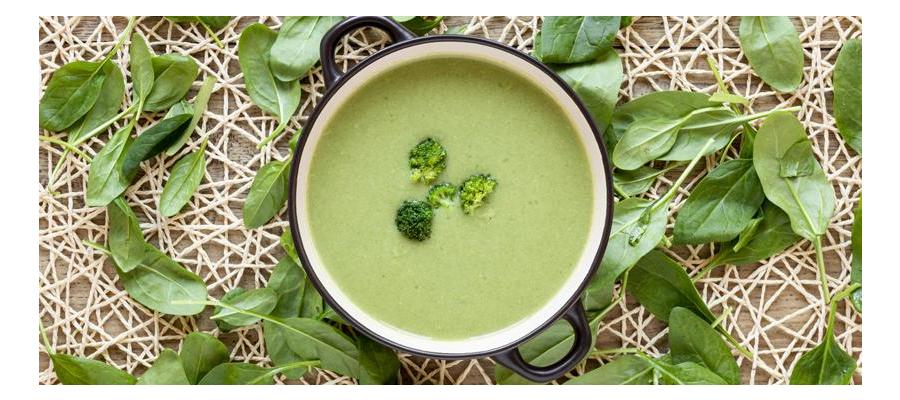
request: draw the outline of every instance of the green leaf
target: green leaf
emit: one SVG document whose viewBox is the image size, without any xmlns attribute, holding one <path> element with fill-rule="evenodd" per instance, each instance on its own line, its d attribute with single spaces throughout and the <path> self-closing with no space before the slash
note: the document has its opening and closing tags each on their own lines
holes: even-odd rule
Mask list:
<svg viewBox="0 0 900 400">
<path fill-rule="evenodd" d="M 208 334 L 200 332 L 192 332 L 185 337 L 182 343 L 180 351 L 180 357 L 187 377 L 190 384 L 196 384 L 211 370 L 218 365 L 229 362 L 229 352 L 225 345 L 216 338 Z"/>
<path fill-rule="evenodd" d="M 723 242 L 735 238 L 748 225 L 765 198 L 753 165 L 752 160 L 735 159 L 727 161 L 719 165 L 700 181 L 679 211 L 674 228 L 674 242 L 682 244 L 699 244 L 711 242 Z"/>
<path fill-rule="evenodd" d="M 540 33 L 534 38 L 535 56 L 544 63 L 553 64 L 571 64 L 585 62 L 594 59 L 604 51 L 610 48 L 621 23 L 621 17 L 615 16 L 549 16 L 544 18 Z"/>
<path fill-rule="evenodd" d="M 360 375 L 359 380 L 360 384 L 395 384 L 400 367 L 400 363 L 395 352 L 391 349 L 380 344 L 370 339 L 364 335 L 359 335 L 357 339 L 357 345 L 359 353 Z"/>
<path fill-rule="evenodd" d="M 299 81 L 295 80 L 287 82 L 280 81 L 274 77 L 270 69 L 269 52 L 276 40 L 277 34 L 263 24 L 256 23 L 245 28 L 240 37 L 238 48 L 239 63 L 242 71 L 246 89 L 254 103 L 264 111 L 275 116 L 280 123 L 273 135 L 282 131 L 300 104 L 301 92 Z"/>
<path fill-rule="evenodd" d="M 857 283 L 862 285 L 862 248 L 863 244 L 862 239 L 862 200 L 861 197 L 854 210 L 854 220 L 851 233 L 851 284 Z M 858 312 L 862 313 L 862 289 L 861 287 L 853 292 L 850 298 L 852 303 Z"/>
<path fill-rule="evenodd" d="M 519 346 L 518 350 L 522 356 L 529 364 L 537 366 L 547 366 L 557 361 L 567 354 L 574 342 L 574 332 L 569 324 L 563 321 L 556 321 L 548 328 L 532 339 Z M 495 380 L 497 384 L 506 385 L 532 385 L 536 383 L 530 381 L 514 373 L 510 370 L 500 365 L 495 365 Z"/>
<path fill-rule="evenodd" d="M 133 376 L 110 365 L 99 361 L 57 353 L 51 353 L 50 357 L 53 363 L 53 368 L 60 382 L 65 385 L 130 385 L 135 384 L 136 380 Z"/>
<path fill-rule="evenodd" d="M 633 170 L 616 170 L 613 174 L 613 183 L 619 193 L 626 196 L 635 196 L 643 193 L 650 189 L 655 180 L 665 171 L 646 166 L 642 166 Z"/>
<path fill-rule="evenodd" d="M 731 353 L 730 349 L 708 322 L 701 319 L 693 312 L 685 308 L 674 307 L 669 316 L 669 331 L 668 338 L 671 356 L 674 363 L 693 362 L 703 366 L 720 376 L 727 383 L 736 385 L 741 383 L 741 371 Z"/>
<path fill-rule="evenodd" d="M 405 16 L 403 17 L 392 17 L 397 21 L 401 23 L 404 27 L 419 36 L 424 35 L 428 33 L 439 26 L 444 17 L 442 16 Z"/>
<path fill-rule="evenodd" d="M 216 78 L 208 74 L 193 101 L 192 110 L 193 114 L 189 124 L 181 132 L 180 136 L 167 148 L 166 153 L 169 156 L 176 154 L 187 141 L 195 129 L 198 123 L 207 109 L 209 99 L 213 91 Z"/>
<path fill-rule="evenodd" d="M 130 145 L 122 163 L 122 173 L 131 181 L 137 173 L 139 165 L 142 161 L 146 160 L 164 151 L 188 124 L 191 117 L 191 113 L 179 113 L 168 115 L 162 120 L 140 134 Z"/>
<path fill-rule="evenodd" d="M 108 124 L 118 113 L 121 107 L 125 91 L 125 82 L 122 72 L 116 64 L 108 62 L 101 68 L 101 72 L 104 77 L 99 96 L 89 111 L 77 122 L 70 128 L 67 141 L 71 144 L 76 145 L 87 139 L 87 135 L 98 128 Z"/>
<path fill-rule="evenodd" d="M 198 65 L 191 57 L 174 53 L 151 57 L 151 61 L 154 73 L 154 83 L 150 92 L 147 96 L 143 110 L 153 112 L 162 111 L 167 109 L 185 97 L 197 76 L 199 71 Z"/>
<path fill-rule="evenodd" d="M 787 178 L 780 176 L 782 159 L 791 147 L 798 143 L 805 148 L 805 152 L 812 153 L 812 148 L 801 123 L 792 115 L 784 113 L 776 113 L 766 119 L 755 139 L 753 155 L 753 162 L 766 196 L 769 200 L 787 213 L 794 231 L 799 235 L 811 241 L 826 231 L 828 223 L 834 212 L 834 190 L 821 168 L 815 168 L 810 175 Z"/>
<path fill-rule="evenodd" d="M 288 318 L 279 320 L 284 328 L 284 332 L 288 346 L 293 352 L 302 358 L 309 360 L 316 359 L 320 360 L 322 368 L 356 378 L 360 376 L 358 359 L 359 353 L 353 341 L 333 326 L 317 320 L 308 318 Z"/>
<path fill-rule="evenodd" d="M 220 302 L 224 303 L 229 304 L 237 297 L 245 293 L 246 289 L 239 287 L 235 287 L 228 291 L 220 298 Z M 215 319 L 213 320 L 220 331 L 224 332 L 228 332 L 239 327 L 226 322 L 220 319 Z M 215 306 L 213 309 L 213 313 L 214 315 L 222 311 L 222 306 Z"/>
<path fill-rule="evenodd" d="M 288 196 L 288 183 L 290 167 L 290 159 L 282 161 L 273 161 L 261 167 L 254 178 L 243 207 L 244 226 L 248 229 L 252 229 L 262 226 L 274 217 L 283 208 Z"/>
<path fill-rule="evenodd" d="M 263 332 L 267 355 L 275 366 L 283 366 L 304 360 L 292 351 L 288 345 L 286 328 L 279 324 L 266 320 L 263 323 Z M 298 369 L 292 369 L 281 372 L 289 379 L 298 379 L 303 375 L 305 371 Z"/>
<path fill-rule="evenodd" d="M 833 78 L 834 88 L 833 111 L 836 124 L 841 135 L 848 146 L 854 149 L 860 155 L 862 151 L 862 41 L 858 38 L 844 42 L 834 67 Z"/>
<path fill-rule="evenodd" d="M 295 248 L 291 232 L 289 228 L 286 228 L 280 237 L 280 243 L 286 254 L 293 262 L 299 265 L 301 262 Z"/>
<path fill-rule="evenodd" d="M 666 154 L 675 142 L 679 130 L 686 120 L 685 118 L 673 120 L 665 119 L 648 118 L 634 122 L 628 127 L 612 153 L 612 161 L 617 168 L 625 170 L 634 170 L 649 162 L 657 159 L 664 154 Z"/>
<path fill-rule="evenodd" d="M 238 327 L 250 325 L 260 321 L 259 317 L 238 312 L 231 308 L 232 307 L 237 309 L 265 315 L 272 311 L 278 300 L 278 295 L 272 288 L 257 288 L 252 290 L 241 291 L 235 295 L 221 298 L 220 303 L 230 306 L 218 308 L 210 318 L 214 320 L 220 320 L 224 323 L 230 326 Z"/>
<path fill-rule="evenodd" d="M 64 65 L 53 74 L 40 100 L 39 107 L 39 127 L 55 132 L 64 130 L 72 125 L 89 111 L 100 96 L 105 76 L 102 72 L 103 62 L 74 61 Z"/>
<path fill-rule="evenodd" d="M 132 210 L 120 196 L 114 200 L 107 208 L 108 224 L 108 243 L 112 258 L 119 269 L 124 272 L 128 272 L 136 268 L 143 262 L 146 244 L 139 222 Z"/>
<path fill-rule="evenodd" d="M 231 16 L 198 16 L 197 19 L 202 23 L 206 25 L 213 30 L 216 31 L 220 30 L 226 26 L 230 22 L 233 17 Z"/>
<path fill-rule="evenodd" d="M 172 168 L 171 172 L 160 197 L 159 211 L 163 216 L 170 217 L 178 213 L 188 202 L 199 186 L 206 172 L 206 167 L 205 150 L 207 142 L 204 140 L 199 149 L 181 158 Z"/>
<path fill-rule="evenodd" d="M 319 60 L 319 45 L 325 33 L 343 18 L 342 17 L 328 16 L 289 16 L 284 18 L 282 25 L 278 32 L 277 37 L 269 51 L 269 66 L 272 74 L 279 80 L 285 82 L 297 80 L 308 72 Z"/>
<path fill-rule="evenodd" d="M 155 75 L 152 61 L 154 54 L 140 33 L 134 32 L 131 38 L 131 45 L 129 46 L 130 68 L 134 98 L 134 103 L 144 103 L 154 87 Z"/>
<path fill-rule="evenodd" d="M 206 285 L 200 277 L 186 269 L 150 244 L 145 244 L 144 257 L 141 263 L 131 271 L 117 270 L 120 279 L 129 296 L 134 300 L 152 310 L 171 315 L 194 315 L 203 311 L 207 293 Z"/>
<path fill-rule="evenodd" d="M 597 279 L 603 279 L 611 284 L 627 269 L 634 265 L 643 257 L 658 245 L 665 233 L 665 227 L 667 220 L 667 206 L 658 206 L 647 214 L 644 214 L 655 204 L 651 200 L 640 198 L 628 198 L 615 204 L 611 229 L 606 251 L 602 260 Z M 648 220 L 643 220 L 649 216 Z M 638 239 L 634 240 L 637 235 Z"/>
<path fill-rule="evenodd" d="M 609 124 L 618 98 L 618 91 L 622 83 L 623 75 L 622 65 L 617 52 L 610 48 L 600 54 L 597 58 L 585 63 L 574 65 L 557 65 L 552 67 L 557 74 L 573 89 L 590 113 L 598 130 L 603 133 Z"/>
<path fill-rule="evenodd" d="M 728 145 L 736 128 L 742 123 L 760 117 L 760 114 L 745 116 L 736 114 L 730 110 L 722 108 L 715 108 L 702 112 L 698 112 L 691 116 L 678 131 L 676 140 L 666 153 L 658 157 L 659 160 L 670 161 L 686 161 L 692 159 L 711 137 L 715 142 L 704 151 L 704 156 L 716 152 Z"/>
<path fill-rule="evenodd" d="M 324 305 L 323 300 L 310 281 L 302 268 L 289 257 L 281 259 L 274 269 L 267 285 L 278 293 L 278 303 L 270 315 L 281 317 L 292 317 L 297 316 L 315 318 L 320 317 L 324 311 Z"/>
<path fill-rule="evenodd" d="M 125 156 L 131 143 L 131 133 L 134 123 L 128 123 L 127 125 L 112 135 L 110 139 L 92 160 L 89 169 L 86 195 L 85 201 L 88 206 L 106 206 L 125 191 L 130 184 L 130 180 L 123 172 L 123 167 Z"/>
<path fill-rule="evenodd" d="M 722 103 L 749 105 L 749 100 L 741 96 L 734 94 L 722 91 L 718 91 L 709 97 L 709 101 L 711 102 Z"/>
<path fill-rule="evenodd" d="M 658 362 L 659 369 L 663 371 L 660 379 L 667 384 L 684 385 L 724 385 L 728 383 L 713 372 L 703 366 L 693 362 L 685 362 L 677 364 L 672 364 L 664 362 Z"/>
<path fill-rule="evenodd" d="M 620 25 L 620 29 L 622 29 L 627 28 L 627 27 L 632 25 L 634 17 L 630 16 L 622 16 L 621 19 Z"/>
<path fill-rule="evenodd" d="M 745 247 L 755 236 L 760 226 L 763 221 L 763 217 L 759 216 L 754 217 L 740 233 L 737 239 L 732 247 L 735 251 L 739 251 Z"/>
<path fill-rule="evenodd" d="M 640 357 L 633 355 L 624 355 L 582 375 L 568 381 L 564 384 L 579 385 L 645 385 L 651 383 L 653 375 L 653 366 L 648 363 Z"/>
<path fill-rule="evenodd" d="M 204 376 L 198 383 L 200 385 L 263 385 L 274 384 L 274 375 L 278 372 L 273 369 L 261 367 L 257 365 L 246 363 L 224 363 L 216 366 Z"/>
<path fill-rule="evenodd" d="M 647 94 L 620 106 L 614 111 L 609 129 L 603 134 L 609 153 L 614 152 L 616 145 L 625 133 L 626 129 L 635 121 L 650 119 L 659 119 L 678 120 L 699 109 L 710 107 L 709 96 L 701 93 L 676 91 L 661 91 Z"/>
<path fill-rule="evenodd" d="M 857 362 L 837 344 L 833 333 L 836 303 L 832 302 L 828 316 L 828 324 L 823 338 L 823 342 L 801 356 L 793 366 L 790 378 L 790 385 L 846 385 L 851 381 L 853 374 L 857 367 Z"/>
<path fill-rule="evenodd" d="M 793 178 L 811 175 L 815 170 L 820 168 L 818 163 L 809 148 L 809 143 L 801 141 L 790 146 L 779 161 L 779 176 L 783 178 Z"/>
<path fill-rule="evenodd" d="M 789 246 L 801 239 L 793 231 L 790 226 L 790 221 L 787 215 L 781 209 L 766 201 L 762 208 L 762 218 L 754 234 L 746 238 L 740 238 L 744 243 L 741 247 L 725 245 L 723 249 L 710 261 L 709 267 L 727 264 L 742 265 L 756 262 L 770 257 L 781 252 Z"/>
<path fill-rule="evenodd" d="M 741 18 L 739 30 L 740 45 L 755 73 L 765 82 L 775 89 L 782 92 L 790 92 L 797 89 L 802 79 L 803 71 L 804 57 L 798 34 L 794 26 L 788 17 L 780 16 L 746 16 Z"/>
<path fill-rule="evenodd" d="M 187 377 L 179 355 L 174 351 L 170 349 L 163 349 L 151 367 L 138 379 L 137 384 L 146 385 L 186 385 L 190 384 Z"/>
<path fill-rule="evenodd" d="M 708 308 L 682 266 L 657 249 L 650 252 L 636 263 L 629 274 L 629 280 L 627 292 L 635 297 L 641 305 L 656 317 L 663 321 L 668 322 L 671 311 L 676 307 L 684 307 L 701 316 L 708 322 L 714 321 L 715 317 Z"/>
</svg>

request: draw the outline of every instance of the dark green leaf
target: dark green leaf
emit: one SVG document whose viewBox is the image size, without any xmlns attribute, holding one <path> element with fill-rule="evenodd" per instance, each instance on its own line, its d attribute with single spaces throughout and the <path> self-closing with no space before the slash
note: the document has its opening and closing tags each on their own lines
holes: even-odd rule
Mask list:
<svg viewBox="0 0 900 400">
<path fill-rule="evenodd" d="M 123 171 L 124 160 L 132 140 L 130 135 L 134 124 L 130 123 L 112 135 L 110 139 L 91 161 L 88 177 L 86 196 L 85 202 L 89 206 L 106 206 L 125 191 L 131 182 Z"/>
<path fill-rule="evenodd" d="M 810 150 L 809 143 L 804 141 L 800 141 L 790 146 L 779 161 L 779 176 L 783 178 L 793 178 L 811 175 L 815 170 L 820 168 L 818 163 Z"/>
<path fill-rule="evenodd" d="M 190 384 L 197 384 L 201 378 L 216 366 L 229 361 L 229 352 L 225 345 L 216 338 L 208 334 L 200 332 L 192 332 L 185 337 L 182 343 L 180 351 L 180 357 L 187 377 Z"/>
<path fill-rule="evenodd" d="M 621 23 L 621 17 L 615 16 L 549 16 L 544 18 L 540 34 L 535 36 L 534 55 L 544 63 L 555 64 L 569 64 L 585 62 L 594 59 L 601 53 L 610 48 Z"/>
<path fill-rule="evenodd" d="M 684 307 L 703 317 L 708 322 L 714 321 L 715 317 L 708 308 L 682 266 L 657 249 L 650 252 L 636 263 L 630 272 L 627 292 L 635 297 L 642 306 L 659 319 L 668 322 L 671 311 L 676 307 Z"/>
<path fill-rule="evenodd" d="M 568 381 L 564 384 L 581 385 L 642 385 L 651 383 L 653 373 L 653 366 L 648 363 L 640 357 L 633 355 L 624 355 L 582 375 Z"/>
<path fill-rule="evenodd" d="M 534 338 L 519 346 L 519 352 L 528 363 L 537 366 L 547 366 L 557 361 L 567 354 L 574 342 L 574 332 L 569 324 L 563 321 L 557 321 Z M 500 365 L 495 365 L 495 382 L 502 385 L 511 385 L 536 384 L 530 381 L 514 373 L 510 370 Z"/>
<path fill-rule="evenodd" d="M 609 152 L 612 153 L 628 127 L 635 121 L 650 119 L 661 119 L 676 120 L 685 117 L 692 112 L 698 109 L 710 107 L 709 96 L 701 93 L 676 91 L 662 91 L 647 94 L 622 105 L 617 108 L 613 114 L 610 129 L 606 130 L 604 137 Z"/>
<path fill-rule="evenodd" d="M 357 341 L 359 355 L 360 373 L 359 382 L 362 384 L 391 384 L 396 383 L 397 377 L 400 367 L 400 363 L 395 352 L 391 349 L 384 346 L 370 339 L 364 335 L 359 335 Z"/>
<path fill-rule="evenodd" d="M 64 65 L 53 74 L 40 100 L 39 107 L 39 123 L 42 128 L 55 132 L 64 130 L 72 125 L 89 111 L 100 96 L 105 76 L 102 72 L 102 62 L 73 61 Z"/>
<path fill-rule="evenodd" d="M 613 182 L 618 192 L 623 195 L 628 196 L 635 196 L 645 192 L 650 189 L 657 177 L 665 171 L 646 166 L 642 166 L 634 170 L 616 170 L 613 174 Z"/>
<path fill-rule="evenodd" d="M 266 385 L 274 383 L 275 370 L 247 363 L 224 363 L 216 366 L 204 376 L 198 383 L 200 385 Z"/>
<path fill-rule="evenodd" d="M 669 315 L 669 332 L 668 337 L 671 356 L 674 363 L 693 362 L 703 366 L 720 376 L 724 381 L 730 384 L 740 384 L 741 378 L 741 371 L 728 347 L 717 332 L 710 326 L 708 322 L 701 319 L 693 312 L 685 308 L 675 307 Z"/>
<path fill-rule="evenodd" d="M 151 58 L 154 74 L 154 83 L 150 92 L 147 96 L 143 110 L 153 112 L 166 110 L 183 98 L 187 94 L 199 72 L 198 64 L 191 57 L 178 54 L 165 54 L 160 56 L 155 56 Z"/>
<path fill-rule="evenodd" d="M 129 48 L 130 68 L 135 103 L 140 103 L 145 102 L 152 90 L 155 79 L 155 75 L 152 61 L 154 54 L 140 33 L 134 32 L 131 38 L 131 44 Z"/>
<path fill-rule="evenodd" d="M 286 202 L 288 193 L 288 184 L 290 165 L 290 160 L 273 161 L 261 167 L 254 178 L 243 207 L 244 226 L 248 229 L 254 229 L 266 223 L 280 211 Z"/>
<path fill-rule="evenodd" d="M 711 137 L 718 139 L 712 146 L 708 147 L 703 155 L 714 152 L 728 143 L 730 132 L 740 122 L 732 111 L 718 107 L 707 107 L 695 110 L 680 118 L 649 117 L 635 121 L 629 125 L 620 138 L 613 151 L 612 160 L 616 167 L 626 170 L 634 170 L 651 161 L 658 159 L 681 161 L 690 160 L 696 157 L 699 150 L 703 148 Z M 723 135 L 724 130 L 727 134 Z"/>
<path fill-rule="evenodd" d="M 618 91 L 623 79 L 622 65 L 617 52 L 611 48 L 601 53 L 596 59 L 589 62 L 575 65 L 558 65 L 553 67 L 554 71 L 572 88 L 590 112 L 599 131 L 603 132 L 608 126 L 618 98 Z"/>
<path fill-rule="evenodd" d="M 164 349 L 159 355 L 150 368 L 138 379 L 137 384 L 146 385 L 186 385 L 190 384 L 187 377 L 179 355 L 174 351 L 170 349 Z"/>
<path fill-rule="evenodd" d="M 396 21 L 400 22 L 403 26 L 415 34 L 420 36 L 426 34 L 439 26 L 444 17 L 442 16 L 405 16 L 399 17 L 393 17 Z"/>
<path fill-rule="evenodd" d="M 163 216 L 170 217 L 176 214 L 185 206 L 196 191 L 206 172 L 206 165 L 205 150 L 207 142 L 204 140 L 199 149 L 181 158 L 172 168 L 171 172 L 160 197 L 159 211 Z"/>
<path fill-rule="evenodd" d="M 755 236 L 759 228 L 763 221 L 763 216 L 755 216 L 740 233 L 732 248 L 735 251 L 739 251 L 745 247 Z"/>
<path fill-rule="evenodd" d="M 790 148 L 799 142 L 806 152 L 812 153 L 812 148 L 801 123 L 792 115 L 785 113 L 776 113 L 766 119 L 755 139 L 753 157 L 754 165 L 767 198 L 787 213 L 794 231 L 805 238 L 811 240 L 824 233 L 834 210 L 834 189 L 821 168 L 817 168 L 809 175 L 790 178 L 781 178 L 781 161 Z"/>
<path fill-rule="evenodd" d="M 299 265 L 301 262 L 295 248 L 291 232 L 289 228 L 286 228 L 283 232 L 280 238 L 280 243 L 286 254 L 295 263 Z"/>
<path fill-rule="evenodd" d="M 289 16 L 284 18 L 282 25 L 278 32 L 277 37 L 269 51 L 269 65 L 271 72 L 278 80 L 286 82 L 296 80 L 307 73 L 319 60 L 319 45 L 323 36 L 328 30 L 342 19 L 341 17 L 327 16 Z"/>
<path fill-rule="evenodd" d="M 674 242 L 685 244 L 699 244 L 711 242 L 723 242 L 735 238 L 748 225 L 765 198 L 753 165 L 752 160 L 735 159 L 727 161 L 719 165 L 700 181 L 678 213 L 674 229 Z"/>
<path fill-rule="evenodd" d="M 278 299 L 276 292 L 270 288 L 258 288 L 244 291 L 227 299 L 223 297 L 219 302 L 231 307 L 223 307 L 217 310 L 211 317 L 211 319 L 220 320 L 228 325 L 237 327 L 250 325 L 258 322 L 261 318 L 236 311 L 233 308 L 245 311 L 250 311 L 257 314 L 265 315 L 272 311 L 276 304 Z"/>
<path fill-rule="evenodd" d="M 652 201 L 640 198 L 628 198 L 615 204 L 612 224 L 606 251 L 603 257 L 597 279 L 603 279 L 610 285 L 627 269 L 634 265 L 645 255 L 657 246 L 664 235 L 667 216 L 666 206 L 657 206 L 649 215 L 649 221 L 642 221 L 645 211 L 653 205 Z M 633 240 L 636 235 L 640 235 L 637 241 Z"/>
<path fill-rule="evenodd" d="M 247 91 L 255 104 L 268 113 L 274 115 L 280 123 L 277 131 L 283 130 L 299 105 L 301 94 L 299 81 L 282 82 L 275 78 L 270 69 L 269 52 L 275 41 L 277 34 L 263 24 L 256 23 L 245 28 L 240 37 L 238 48 L 239 61 Z"/>
<path fill-rule="evenodd" d="M 288 347 L 296 354 L 304 359 L 311 360 L 316 359 L 320 360 L 322 368 L 356 378 L 360 378 L 358 361 L 359 353 L 353 341 L 336 328 L 326 323 L 311 318 L 287 318 L 281 320 Z"/>
<path fill-rule="evenodd" d="M 861 197 L 854 210 L 854 220 L 851 233 L 851 284 L 855 283 L 862 284 L 862 201 Z M 858 312 L 862 313 L 862 289 L 861 287 L 853 292 L 850 298 L 852 303 Z"/>
<path fill-rule="evenodd" d="M 89 134 L 96 129 L 109 123 L 111 119 L 117 115 L 121 107 L 125 91 L 125 83 L 123 75 L 118 66 L 112 62 L 108 62 L 101 69 L 104 79 L 100 90 L 100 94 L 91 109 L 77 122 L 71 127 L 67 141 L 71 144 L 76 145 L 87 139 Z"/>
<path fill-rule="evenodd" d="M 140 162 L 148 159 L 164 151 L 188 124 L 191 117 L 191 113 L 180 113 L 172 115 L 168 115 L 162 120 L 140 134 L 130 145 L 122 163 L 122 173 L 131 181 L 137 173 Z"/>
<path fill-rule="evenodd" d="M 166 149 L 166 154 L 171 156 L 178 152 L 187 141 L 195 129 L 199 121 L 205 112 L 216 81 L 214 76 L 208 75 L 204 80 L 202 85 L 194 99 L 192 106 L 192 117 L 189 124 L 182 130 L 180 136 Z"/>
<path fill-rule="evenodd" d="M 658 362 L 659 367 L 663 372 L 660 379 L 667 384 L 684 385 L 723 385 L 728 384 L 723 379 L 705 367 L 701 365 L 691 362 L 685 362 L 674 365 L 666 362 Z"/>
<path fill-rule="evenodd" d="M 144 261 L 144 252 L 147 245 L 142 233 L 137 217 L 123 199 L 119 197 L 107 206 L 108 226 L 108 243 L 112 258 L 119 269 L 123 272 L 128 272 L 134 269 Z"/>
<path fill-rule="evenodd" d="M 220 302 L 231 304 L 230 303 L 233 299 L 245 293 L 246 289 L 239 287 L 235 287 L 227 292 L 220 298 Z M 239 327 L 226 322 L 220 319 L 215 319 L 214 321 L 219 330 L 223 332 L 228 332 Z M 221 306 L 215 306 L 213 309 L 213 314 L 216 314 L 223 310 Z"/>
<path fill-rule="evenodd" d="M 623 16 L 619 18 L 621 18 L 620 25 L 620 29 L 622 29 L 632 25 L 634 17 L 630 16 Z"/>
<path fill-rule="evenodd" d="M 776 90 L 783 92 L 789 92 L 795 90 L 802 80 L 804 59 L 802 48 L 797 31 L 788 17 L 780 16 L 746 16 L 741 18 L 739 33 L 741 47 L 754 71 L 764 81 Z"/>
<path fill-rule="evenodd" d="M 834 88 L 833 111 L 836 124 L 841 135 L 846 143 L 858 153 L 862 153 L 862 46 L 861 39 L 856 38 L 844 43 L 839 54 L 834 68 L 833 77 Z"/>
<path fill-rule="evenodd" d="M 231 16 L 198 16 L 197 19 L 202 23 L 206 25 L 213 30 L 216 31 L 220 30 L 226 26 L 230 22 L 233 17 Z"/>
<path fill-rule="evenodd" d="M 857 362 L 836 343 L 833 331 L 836 304 L 832 303 L 829 313 L 827 327 L 823 338 L 823 342 L 801 356 L 793 366 L 790 378 L 790 385 L 845 385 L 849 383 L 857 366 Z"/>
<path fill-rule="evenodd" d="M 787 215 L 780 209 L 769 202 L 764 202 L 762 219 L 753 235 L 746 239 L 740 238 L 745 242 L 741 248 L 726 245 L 714 258 L 710 263 L 710 266 L 727 264 L 742 265 L 756 262 L 770 257 L 781 252 L 786 248 L 800 239 L 793 231 L 790 226 L 790 221 Z"/>
<path fill-rule="evenodd" d="M 722 108 L 713 108 L 702 112 L 698 112 L 688 118 L 679 130 L 675 141 L 666 153 L 658 157 L 659 160 L 670 161 L 685 161 L 693 159 L 710 138 L 714 138 L 714 143 L 706 149 L 703 155 L 711 154 L 725 147 L 730 142 L 735 129 L 743 122 L 757 117 L 760 115 L 740 116 L 730 110 Z"/>
<path fill-rule="evenodd" d="M 203 309 L 207 294 L 206 284 L 195 274 L 187 270 L 150 244 L 145 244 L 143 261 L 136 267 L 128 272 L 117 270 L 120 279 L 129 296 L 139 303 L 151 309 L 162 313 L 174 315 L 194 315 L 200 313 Z"/>
<path fill-rule="evenodd" d="M 129 374 L 105 363 L 99 361 L 57 353 L 52 353 L 50 357 L 53 363 L 53 368 L 60 382 L 65 385 L 128 385 L 135 384 L 135 378 Z"/>
<path fill-rule="evenodd" d="M 281 325 L 265 320 L 263 323 L 264 340 L 267 354 L 275 366 L 283 366 L 304 360 L 292 351 L 288 345 L 286 328 Z M 303 375 L 305 371 L 301 369 L 292 369 L 281 372 L 289 379 L 298 379 Z"/>
</svg>

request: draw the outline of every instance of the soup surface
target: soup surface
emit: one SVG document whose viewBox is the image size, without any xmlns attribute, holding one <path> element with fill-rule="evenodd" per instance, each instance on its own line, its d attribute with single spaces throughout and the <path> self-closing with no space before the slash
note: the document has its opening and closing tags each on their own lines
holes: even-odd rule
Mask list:
<svg viewBox="0 0 900 400">
<path fill-rule="evenodd" d="M 438 339 L 461 339 L 486 334 L 508 327 L 531 315 L 553 298 L 573 272 L 586 244 L 592 215 L 593 185 L 586 152 L 571 122 L 550 96 L 532 82 L 505 68 L 475 59 L 433 58 L 404 63 L 385 71 L 361 87 L 329 118 L 313 155 L 308 180 L 308 218 L 313 242 L 326 269 L 349 299 L 373 318 L 411 333 Z M 399 205 L 406 199 L 424 199 L 429 186 L 410 182 L 409 150 L 426 137 L 436 138 L 447 149 L 447 168 L 436 181 L 458 184 L 473 173 L 490 173 L 499 181 L 485 206 L 466 216 L 459 207 L 436 209 L 430 240 L 412 241 L 398 232 L 394 219 Z"/>
</svg>

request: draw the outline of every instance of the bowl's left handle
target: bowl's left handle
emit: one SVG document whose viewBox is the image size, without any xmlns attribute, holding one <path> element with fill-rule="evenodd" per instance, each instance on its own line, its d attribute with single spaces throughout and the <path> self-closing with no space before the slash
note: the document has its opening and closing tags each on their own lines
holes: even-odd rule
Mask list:
<svg viewBox="0 0 900 400">
<path fill-rule="evenodd" d="M 593 346 L 593 337 L 580 298 L 563 314 L 562 318 L 570 324 L 574 331 L 574 343 L 568 353 L 555 363 L 547 366 L 534 366 L 524 360 L 517 347 L 491 356 L 497 362 L 525 378 L 537 382 L 546 382 L 559 378 L 572 369 L 587 356 Z"/>
<path fill-rule="evenodd" d="M 382 16 L 356 16 L 344 20 L 335 25 L 324 35 L 320 47 L 320 55 L 326 88 L 330 88 L 339 80 L 343 73 L 337 65 L 335 61 L 335 52 L 337 45 L 344 36 L 356 29 L 363 27 L 374 27 L 382 30 L 386 32 L 394 44 L 415 38 L 416 36 L 391 18 Z"/>
</svg>

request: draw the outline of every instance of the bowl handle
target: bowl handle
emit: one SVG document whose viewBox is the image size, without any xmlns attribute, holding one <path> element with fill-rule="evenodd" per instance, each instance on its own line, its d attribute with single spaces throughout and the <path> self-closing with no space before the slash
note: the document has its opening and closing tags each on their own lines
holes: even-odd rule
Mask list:
<svg viewBox="0 0 900 400">
<path fill-rule="evenodd" d="M 491 356 L 497 362 L 516 373 L 529 380 L 537 382 L 546 382 L 559 378 L 572 369 L 585 358 L 593 346 L 593 337 L 580 298 L 561 316 L 572 326 L 574 333 L 574 344 L 567 354 L 556 362 L 550 365 L 541 367 L 532 365 L 524 360 L 516 347 Z"/>
<path fill-rule="evenodd" d="M 338 67 L 335 61 L 335 50 L 342 37 L 356 29 L 363 27 L 374 27 L 382 30 L 386 32 L 394 44 L 415 38 L 416 36 L 391 18 L 382 16 L 356 16 L 343 20 L 331 28 L 324 36 L 321 42 L 320 49 L 320 57 L 323 69 L 325 85 L 327 89 L 334 85 L 341 77 L 344 73 Z"/>
</svg>

